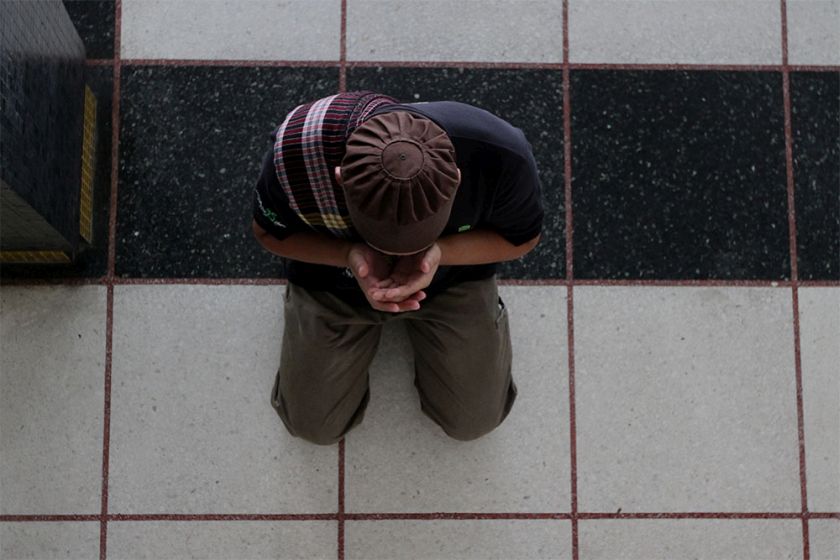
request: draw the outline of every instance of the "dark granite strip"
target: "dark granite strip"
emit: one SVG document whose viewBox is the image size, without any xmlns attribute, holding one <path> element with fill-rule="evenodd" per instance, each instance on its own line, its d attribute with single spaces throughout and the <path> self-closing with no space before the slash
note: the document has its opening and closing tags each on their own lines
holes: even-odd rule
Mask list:
<svg viewBox="0 0 840 560">
<path fill-rule="evenodd" d="M 123 277 L 247 277 L 275 277 L 280 275 L 280 262 L 262 249 L 253 238 L 250 226 L 253 189 L 264 153 L 270 146 L 269 134 L 296 105 L 334 93 L 338 84 L 338 69 L 323 68 L 209 67 L 129 67 L 122 68 L 120 175 L 117 223 L 116 274 Z"/>
<path fill-rule="evenodd" d="M 789 237 L 787 217 L 783 98 L 781 73 L 695 71 L 577 71 L 571 73 L 575 277 L 587 279 L 786 279 L 790 277 Z"/>
<path fill-rule="evenodd" d="M 114 57 L 115 0 L 62 0 L 75 26 L 85 45 L 87 53 L 87 58 L 98 59 L 109 59 Z"/>
<path fill-rule="evenodd" d="M 442 69 L 436 68 L 349 68 L 347 79 L 347 89 L 370 89 L 391 95 L 405 102 L 452 100 L 471 104 L 486 109 L 522 129 L 533 147 L 540 173 L 546 210 L 543 238 L 537 249 L 519 261 L 503 264 L 499 275 L 509 278 L 527 279 L 540 278 L 563 278 L 565 274 L 565 232 L 563 160 L 562 72 L 549 70 Z"/>
<path fill-rule="evenodd" d="M 791 91 L 794 175 L 796 206 L 798 272 L 800 280 L 840 280 L 840 73 L 821 72 L 791 73 Z"/>
</svg>

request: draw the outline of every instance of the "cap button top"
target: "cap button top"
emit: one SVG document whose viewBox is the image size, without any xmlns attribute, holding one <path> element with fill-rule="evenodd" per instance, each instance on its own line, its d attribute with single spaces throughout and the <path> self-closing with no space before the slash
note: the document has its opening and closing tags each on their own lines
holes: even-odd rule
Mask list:
<svg viewBox="0 0 840 560">
<path fill-rule="evenodd" d="M 396 179 L 403 180 L 407 180 L 413 178 L 423 169 L 424 157 L 423 149 L 414 141 L 405 139 L 399 139 L 391 142 L 382 150 L 381 159 L 383 170 L 389 175 Z"/>
</svg>

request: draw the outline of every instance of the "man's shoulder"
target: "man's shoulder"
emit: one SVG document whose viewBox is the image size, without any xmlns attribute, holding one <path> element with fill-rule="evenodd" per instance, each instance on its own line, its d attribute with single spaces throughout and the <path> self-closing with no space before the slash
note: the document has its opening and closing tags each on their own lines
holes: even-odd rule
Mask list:
<svg viewBox="0 0 840 560">
<path fill-rule="evenodd" d="M 484 143 L 525 157 L 531 150 L 530 145 L 521 130 L 506 120 L 485 109 L 472 105 L 455 101 L 436 101 L 431 102 L 406 104 L 402 106 L 409 110 L 415 111 L 431 119 L 441 126 L 456 143 L 460 140 Z"/>
</svg>

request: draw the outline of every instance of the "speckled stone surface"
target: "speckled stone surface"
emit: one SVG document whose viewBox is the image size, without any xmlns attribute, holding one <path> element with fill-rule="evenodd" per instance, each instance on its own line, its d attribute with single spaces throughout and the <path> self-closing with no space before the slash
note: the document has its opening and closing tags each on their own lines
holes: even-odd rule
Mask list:
<svg viewBox="0 0 840 560">
<path fill-rule="evenodd" d="M 230 559 L 271 560 L 322 559 L 336 557 L 336 521 L 275 522 L 209 522 L 189 523 L 153 522 L 112 522 L 108 528 L 108 558 L 139 560 L 180 559 Z"/>
<path fill-rule="evenodd" d="M 102 432 L 105 364 L 106 288 L 98 286 L 69 287 L 65 286 L 41 287 L 4 287 L 0 293 L 0 423 L 0 514 L 98 514 L 101 509 Z"/>
<path fill-rule="evenodd" d="M 349 560 L 387 559 L 392 560 L 438 559 L 467 560 L 506 560 L 513 559 L 550 560 L 571 558 L 570 522 L 563 520 L 511 520 L 507 521 L 487 520 L 384 520 L 373 523 L 366 521 L 348 521 L 345 525 L 345 557 Z"/>
<path fill-rule="evenodd" d="M 448 61 L 561 62 L 563 57 L 562 34 L 562 3 L 551 0 L 462 0 L 458 2 L 418 2 L 414 0 L 354 0 L 347 4 L 347 60 L 400 61 Z M 406 32 L 408 22 L 415 22 L 413 32 Z"/>
<path fill-rule="evenodd" d="M 580 557 L 589 560 L 672 560 L 676 558 L 717 560 L 741 558 L 760 559 L 797 559 L 802 557 L 802 523 L 798 520 L 787 519 L 711 520 L 702 519 L 692 520 L 636 520 L 586 520 L 579 523 L 579 545 Z"/>
<path fill-rule="evenodd" d="M 152 59 L 258 60 L 338 60 L 340 54 L 341 0 L 122 0 L 122 31 L 121 54 L 123 58 Z"/>
<path fill-rule="evenodd" d="M 338 490 L 336 447 L 312 445 L 287 433 L 269 401 L 279 358 L 283 325 L 282 286 L 169 286 L 116 286 L 114 294 L 113 350 L 109 488 L 110 511 L 129 513 L 323 513 L 336 511 Z"/>
<path fill-rule="evenodd" d="M 467 103 L 486 109 L 522 129 L 533 148 L 539 171 L 546 213 L 542 240 L 537 249 L 519 261 L 507 263 L 500 267 L 500 276 L 516 278 L 561 278 L 565 276 L 565 225 L 563 169 L 563 119 L 562 74 L 556 71 L 534 70 L 356 68 L 348 70 L 347 89 L 370 89 L 391 95 L 404 102 L 451 100 Z"/>
<path fill-rule="evenodd" d="M 837 477 L 840 472 L 840 301 L 840 288 L 817 287 L 799 289 L 799 299 L 803 401 L 806 406 L 804 420 L 809 511 L 840 511 L 840 484 Z"/>
<path fill-rule="evenodd" d="M 791 73 L 791 90 L 794 169 L 796 203 L 798 272 L 800 280 L 840 280 L 840 73 L 821 72 L 817 73 Z"/>
<path fill-rule="evenodd" d="M 787 0 L 789 58 L 790 64 L 829 64 L 836 65 L 840 64 L 840 17 L 840 0 Z"/>
<path fill-rule="evenodd" d="M 798 449 L 792 300 L 789 290 L 769 288 L 715 288 L 585 287 L 575 288 L 575 376 L 578 495 L 580 511 L 609 512 L 765 512 L 798 511 L 801 506 Z"/>
<path fill-rule="evenodd" d="M 609 0 L 574 0 L 569 3 L 569 25 L 570 61 L 574 63 L 612 63 L 781 64 L 781 12 L 778 0 L 752 0 L 744 2 L 734 2 L 723 0 L 637 0 L 633 1 Z"/>
<path fill-rule="evenodd" d="M 809 522 L 810 544 L 811 560 L 835 560 L 837 557 L 837 551 L 840 550 L 840 519 L 813 519 Z"/>
<path fill-rule="evenodd" d="M 114 45 L 115 4 L 114 0 L 62 0 L 85 46 L 88 59 L 108 59 L 113 57 Z"/>
<path fill-rule="evenodd" d="M 294 106 L 336 92 L 338 71 L 330 68 L 126 67 L 122 75 L 122 115 L 116 275 L 142 277 L 275 277 L 280 275 L 280 262 L 257 245 L 251 230 L 253 192 L 265 151 L 271 146 L 269 135 Z"/>
<path fill-rule="evenodd" d="M 83 558 L 98 558 L 100 542 L 100 522 L 29 522 L 27 523 L 0 523 L 0 557 L 12 560 L 73 560 Z"/>
<path fill-rule="evenodd" d="M 571 79 L 575 278 L 644 279 L 785 279 L 790 273 L 781 74 L 740 72 L 572 71 Z"/>
</svg>

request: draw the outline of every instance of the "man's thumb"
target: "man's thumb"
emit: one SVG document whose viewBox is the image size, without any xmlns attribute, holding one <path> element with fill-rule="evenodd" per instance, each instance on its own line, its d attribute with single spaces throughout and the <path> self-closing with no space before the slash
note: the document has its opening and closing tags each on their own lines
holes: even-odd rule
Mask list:
<svg viewBox="0 0 840 560">
<path fill-rule="evenodd" d="M 430 257 L 427 255 L 422 258 L 420 265 L 420 269 L 424 274 L 430 272 L 432 266 Z"/>
<path fill-rule="evenodd" d="M 353 265 L 357 278 L 365 278 L 368 274 L 369 269 L 367 265 L 364 261 L 356 261 Z"/>
</svg>

